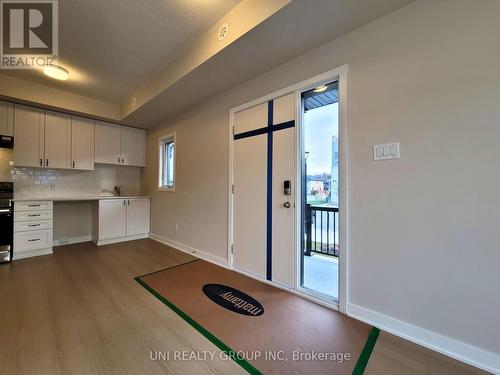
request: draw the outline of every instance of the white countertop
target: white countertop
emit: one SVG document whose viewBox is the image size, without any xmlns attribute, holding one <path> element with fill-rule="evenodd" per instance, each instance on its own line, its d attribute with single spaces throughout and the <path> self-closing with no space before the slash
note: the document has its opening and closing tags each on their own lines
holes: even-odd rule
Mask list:
<svg viewBox="0 0 500 375">
<path fill-rule="evenodd" d="M 136 195 L 129 195 L 127 196 L 49 196 L 45 197 L 35 196 L 14 196 L 14 201 L 20 202 L 27 201 L 89 201 L 109 199 L 123 199 L 146 198 L 151 198 L 150 196 Z"/>
</svg>

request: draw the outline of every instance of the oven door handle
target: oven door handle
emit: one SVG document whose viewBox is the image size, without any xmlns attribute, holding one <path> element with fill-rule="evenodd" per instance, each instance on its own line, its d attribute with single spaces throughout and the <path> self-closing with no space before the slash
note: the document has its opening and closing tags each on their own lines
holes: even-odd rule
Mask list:
<svg viewBox="0 0 500 375">
<path fill-rule="evenodd" d="M 11 209 L 0 209 L 0 213 L 6 213 L 10 214 L 11 213 Z"/>
</svg>

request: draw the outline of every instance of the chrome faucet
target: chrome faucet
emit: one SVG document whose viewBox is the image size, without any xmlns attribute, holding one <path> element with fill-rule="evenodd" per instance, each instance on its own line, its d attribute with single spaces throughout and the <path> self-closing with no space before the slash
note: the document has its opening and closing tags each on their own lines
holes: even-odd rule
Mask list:
<svg viewBox="0 0 500 375">
<path fill-rule="evenodd" d="M 113 189 L 113 194 L 116 196 L 121 196 L 121 185 L 115 185 Z"/>
</svg>

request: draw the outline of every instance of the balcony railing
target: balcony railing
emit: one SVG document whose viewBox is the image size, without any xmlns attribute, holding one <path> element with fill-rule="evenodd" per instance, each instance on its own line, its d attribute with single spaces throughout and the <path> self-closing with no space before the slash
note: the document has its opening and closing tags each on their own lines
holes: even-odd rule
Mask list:
<svg viewBox="0 0 500 375">
<path fill-rule="evenodd" d="M 305 255 L 310 256 L 312 252 L 338 257 L 339 255 L 339 212 L 338 207 L 324 206 L 314 206 L 307 203 L 305 213 Z"/>
</svg>

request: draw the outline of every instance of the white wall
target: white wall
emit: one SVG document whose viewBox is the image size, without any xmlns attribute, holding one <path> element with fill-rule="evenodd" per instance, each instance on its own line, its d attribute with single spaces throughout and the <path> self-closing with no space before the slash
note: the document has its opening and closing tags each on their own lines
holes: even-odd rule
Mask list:
<svg viewBox="0 0 500 375">
<path fill-rule="evenodd" d="M 500 256 L 497 235 L 500 219 L 500 47 L 500 0 L 418 0 L 413 3 L 364 27 L 231 90 L 150 132 L 148 136 L 148 166 L 142 178 L 147 190 L 152 196 L 152 232 L 221 257 L 226 257 L 227 221 L 228 110 L 232 107 L 341 65 L 349 64 L 349 182 L 350 228 L 349 301 L 352 313 L 411 336 L 430 346 L 488 369 L 500 372 L 500 300 L 498 291 Z M 177 130 L 178 154 L 176 193 L 155 192 L 157 136 Z M 391 142 L 401 142 L 401 160 L 372 162 L 372 144 Z M 175 232 L 175 222 L 180 222 L 180 231 Z"/>
</svg>

